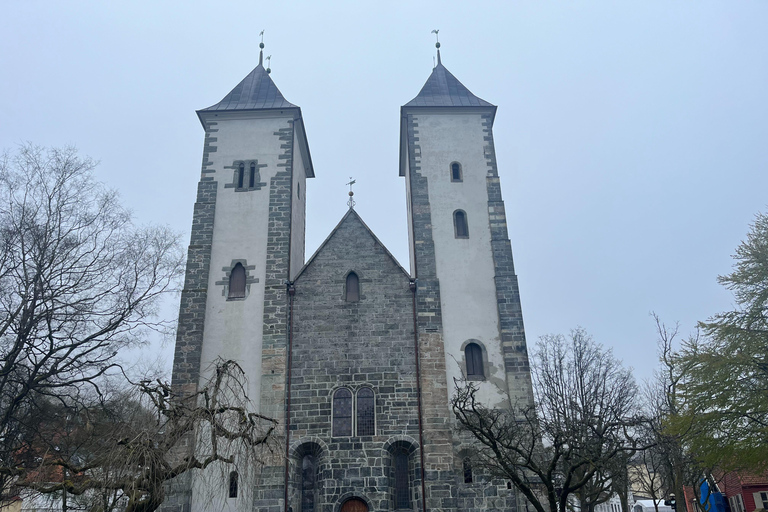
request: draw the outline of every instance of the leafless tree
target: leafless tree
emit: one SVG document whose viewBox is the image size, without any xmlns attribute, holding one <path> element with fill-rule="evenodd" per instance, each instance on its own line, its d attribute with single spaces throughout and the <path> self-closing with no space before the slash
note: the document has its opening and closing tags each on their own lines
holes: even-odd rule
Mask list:
<svg viewBox="0 0 768 512">
<path fill-rule="evenodd" d="M 470 433 L 479 443 L 478 460 L 496 476 L 510 480 L 539 512 L 559 511 L 566 512 L 570 497 L 581 491 L 581 510 L 593 511 L 610 490 L 610 476 L 614 460 L 622 454 L 632 453 L 639 448 L 632 433 L 641 421 L 635 411 L 636 385 L 630 371 L 581 329 L 575 329 L 567 340 L 562 336 L 545 336 L 540 339 L 532 360 L 535 405 L 516 404 L 509 410 L 487 407 L 478 400 L 478 387 L 472 382 L 459 382 L 452 406 L 460 427 Z"/>
<path fill-rule="evenodd" d="M 155 319 L 159 301 L 163 294 L 174 289 L 183 270 L 183 255 L 177 235 L 163 227 L 135 227 L 128 212 L 120 205 L 116 193 L 106 189 L 92 178 L 93 161 L 79 157 L 73 148 L 46 150 L 28 144 L 0 159 L 0 385 L 0 491 L 30 468 L 24 467 L 25 440 L 41 430 L 36 420 L 45 408 L 58 407 L 76 411 L 99 400 L 106 377 L 119 371 L 115 357 L 119 349 L 143 342 L 149 330 L 164 330 L 168 325 Z"/>
<path fill-rule="evenodd" d="M 67 421 L 75 425 L 62 432 L 60 421 L 48 426 L 61 434 L 43 436 L 29 448 L 35 455 L 37 462 L 35 469 L 20 475 L 17 485 L 41 493 L 64 493 L 76 497 L 90 511 L 105 512 L 116 509 L 128 512 L 152 512 L 162 504 L 165 496 L 165 484 L 179 475 L 194 470 L 203 470 L 215 463 L 237 464 L 236 457 L 247 463 L 258 464 L 262 453 L 259 449 L 270 449 L 270 441 L 277 422 L 255 413 L 245 393 L 245 374 L 234 361 L 218 361 L 208 383 L 192 396 L 174 394 L 170 385 L 159 380 L 141 382 L 132 388 L 133 393 L 119 393 L 108 402 L 80 411 L 77 417 L 68 416 Z M 195 450 L 185 450 L 186 457 L 175 457 L 174 450 L 191 438 L 195 438 Z"/>
</svg>

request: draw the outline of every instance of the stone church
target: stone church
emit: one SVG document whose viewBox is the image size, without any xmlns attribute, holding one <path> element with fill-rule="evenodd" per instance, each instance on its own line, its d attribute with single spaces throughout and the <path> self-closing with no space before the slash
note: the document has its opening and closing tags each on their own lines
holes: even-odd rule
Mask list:
<svg viewBox="0 0 768 512">
<path fill-rule="evenodd" d="M 197 112 L 205 132 L 202 167 L 194 213 L 173 369 L 174 388 L 195 392 L 215 358 L 235 359 L 248 375 L 247 391 L 257 412 L 278 420 L 282 446 L 254 477 L 219 471 L 209 479 L 200 474 L 178 479 L 163 510 L 183 512 L 227 511 L 312 512 L 523 510 L 526 505 L 506 481 L 494 480 L 471 465 L 472 443 L 456 431 L 449 401 L 457 377 L 477 382 L 482 400 L 496 407 L 507 407 L 512 401 L 531 400 L 531 384 L 519 294 L 497 169 L 493 133 L 496 106 L 474 95 L 443 66 L 438 48 L 437 63 L 420 92 L 401 107 L 399 174 L 406 182 L 410 270 L 399 264 L 351 206 L 315 253 L 305 260 L 306 179 L 316 178 L 301 109 L 284 98 L 259 58 L 259 65 L 217 104 Z"/>
</svg>

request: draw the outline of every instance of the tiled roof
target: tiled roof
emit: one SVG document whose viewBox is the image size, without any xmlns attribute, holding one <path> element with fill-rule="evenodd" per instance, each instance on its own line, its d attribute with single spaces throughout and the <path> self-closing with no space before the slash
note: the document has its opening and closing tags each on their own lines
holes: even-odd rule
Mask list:
<svg viewBox="0 0 768 512">
<path fill-rule="evenodd" d="M 476 96 L 470 91 L 443 66 L 441 62 L 439 50 L 438 51 L 438 61 L 437 65 L 417 96 L 403 106 L 408 107 L 493 107 L 494 105 Z"/>
<path fill-rule="evenodd" d="M 202 110 L 203 111 L 242 110 L 296 108 L 297 106 L 287 101 L 283 96 L 268 74 L 262 63 L 261 55 L 259 65 L 250 73 L 231 91 L 218 103 Z"/>
</svg>

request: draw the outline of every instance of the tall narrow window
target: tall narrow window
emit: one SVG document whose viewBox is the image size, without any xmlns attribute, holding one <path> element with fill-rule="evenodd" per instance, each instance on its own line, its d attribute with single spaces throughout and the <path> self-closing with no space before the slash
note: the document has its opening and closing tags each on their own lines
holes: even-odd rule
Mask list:
<svg viewBox="0 0 768 512">
<path fill-rule="evenodd" d="M 238 495 L 238 474 L 235 470 L 229 473 L 229 489 L 228 498 L 236 498 Z"/>
<path fill-rule="evenodd" d="M 375 416 L 374 393 L 370 388 L 362 388 L 357 393 L 357 436 L 370 436 L 375 435 Z"/>
<path fill-rule="evenodd" d="M 461 182 L 463 181 L 461 165 L 457 162 L 452 162 L 450 168 L 451 166 L 451 182 Z"/>
<path fill-rule="evenodd" d="M 336 391 L 333 396 L 333 436 L 352 436 L 352 394 L 350 390 L 345 388 L 341 388 Z"/>
<path fill-rule="evenodd" d="M 409 457 L 405 448 L 399 448 L 393 453 L 394 463 L 394 479 L 395 501 L 395 509 L 399 510 L 411 508 L 411 495 L 409 471 Z"/>
<path fill-rule="evenodd" d="M 481 378 L 484 377 L 482 353 L 481 347 L 475 343 L 469 343 L 465 348 L 465 359 L 466 363 L 467 377 Z"/>
<path fill-rule="evenodd" d="M 355 272 L 350 272 L 347 276 L 346 281 L 345 300 L 349 302 L 356 302 L 360 300 L 359 277 Z"/>
<path fill-rule="evenodd" d="M 468 230 L 467 215 L 463 210 L 456 210 L 453 215 L 454 216 L 455 236 L 457 238 L 469 238 Z"/>
<path fill-rule="evenodd" d="M 316 471 L 315 459 L 313 455 L 307 454 L 302 458 L 301 467 L 301 512 L 314 512 L 315 508 L 315 493 Z"/>
<path fill-rule="evenodd" d="M 472 467 L 471 462 L 469 458 L 465 458 L 463 461 L 463 467 L 464 483 L 473 483 L 473 478 Z"/>
<path fill-rule="evenodd" d="M 237 263 L 230 273 L 229 286 L 228 298 L 245 298 L 246 278 L 246 274 L 245 269 L 241 263 Z"/>
<path fill-rule="evenodd" d="M 240 163 L 238 168 L 237 179 L 237 188 L 243 188 L 244 184 L 244 164 Z"/>
<path fill-rule="evenodd" d="M 249 188 L 253 188 L 255 187 L 256 179 L 256 167 L 255 163 L 251 163 L 250 165 L 249 182 Z"/>
</svg>

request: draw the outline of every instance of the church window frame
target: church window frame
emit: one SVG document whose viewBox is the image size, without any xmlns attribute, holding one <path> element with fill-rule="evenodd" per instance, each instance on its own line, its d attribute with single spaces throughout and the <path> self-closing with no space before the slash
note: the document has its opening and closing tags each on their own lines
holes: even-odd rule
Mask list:
<svg viewBox="0 0 768 512">
<path fill-rule="evenodd" d="M 229 277 L 227 299 L 246 299 L 247 279 L 247 273 L 245 267 L 241 262 L 237 262 L 232 268 Z"/>
<path fill-rule="evenodd" d="M 413 500 L 412 492 L 413 486 L 411 470 L 411 455 L 408 449 L 403 446 L 396 446 L 391 454 L 392 462 L 392 483 L 394 506 L 394 510 L 412 510 Z"/>
<path fill-rule="evenodd" d="M 473 483 L 474 478 L 473 477 L 473 468 L 471 459 L 469 457 L 465 457 L 462 461 L 463 479 L 464 483 L 469 484 Z"/>
<path fill-rule="evenodd" d="M 229 473 L 228 486 L 228 498 L 232 499 L 233 498 L 237 498 L 239 493 L 239 476 L 237 471 L 232 471 Z"/>
<path fill-rule="evenodd" d="M 449 165 L 450 181 L 454 183 L 459 183 L 463 182 L 463 167 L 458 161 L 454 161 Z"/>
<path fill-rule="evenodd" d="M 355 430 L 358 437 L 376 436 L 376 396 L 374 391 L 371 387 L 365 386 L 357 390 L 355 398 Z"/>
<path fill-rule="evenodd" d="M 249 189 L 251 189 L 255 188 L 256 180 L 256 166 L 255 162 L 251 162 L 250 164 L 249 171 Z"/>
<path fill-rule="evenodd" d="M 353 408 L 353 400 L 354 394 L 348 387 L 340 387 L 333 392 L 332 399 L 332 437 L 351 437 L 353 434 L 354 419 Z"/>
<path fill-rule="evenodd" d="M 356 271 L 352 270 L 345 275 L 344 294 L 344 300 L 347 302 L 359 302 L 362 298 L 359 274 Z"/>
<path fill-rule="evenodd" d="M 237 172 L 236 177 L 236 188 L 241 189 L 245 188 L 244 187 L 244 179 L 245 167 L 243 162 L 239 163 Z"/>
<path fill-rule="evenodd" d="M 454 230 L 455 234 L 455 238 L 460 239 L 468 239 L 469 237 L 468 217 L 466 211 L 458 209 L 453 212 Z"/>
<path fill-rule="evenodd" d="M 300 460 L 300 512 L 314 512 L 316 508 L 316 496 L 318 475 L 317 468 L 317 457 L 312 453 L 305 453 Z"/>
<path fill-rule="evenodd" d="M 482 381 L 488 379 L 488 356 L 486 348 L 479 340 L 471 339 L 464 342 L 461 347 L 463 358 L 461 363 L 463 372 L 466 379 L 470 381 Z"/>
</svg>

